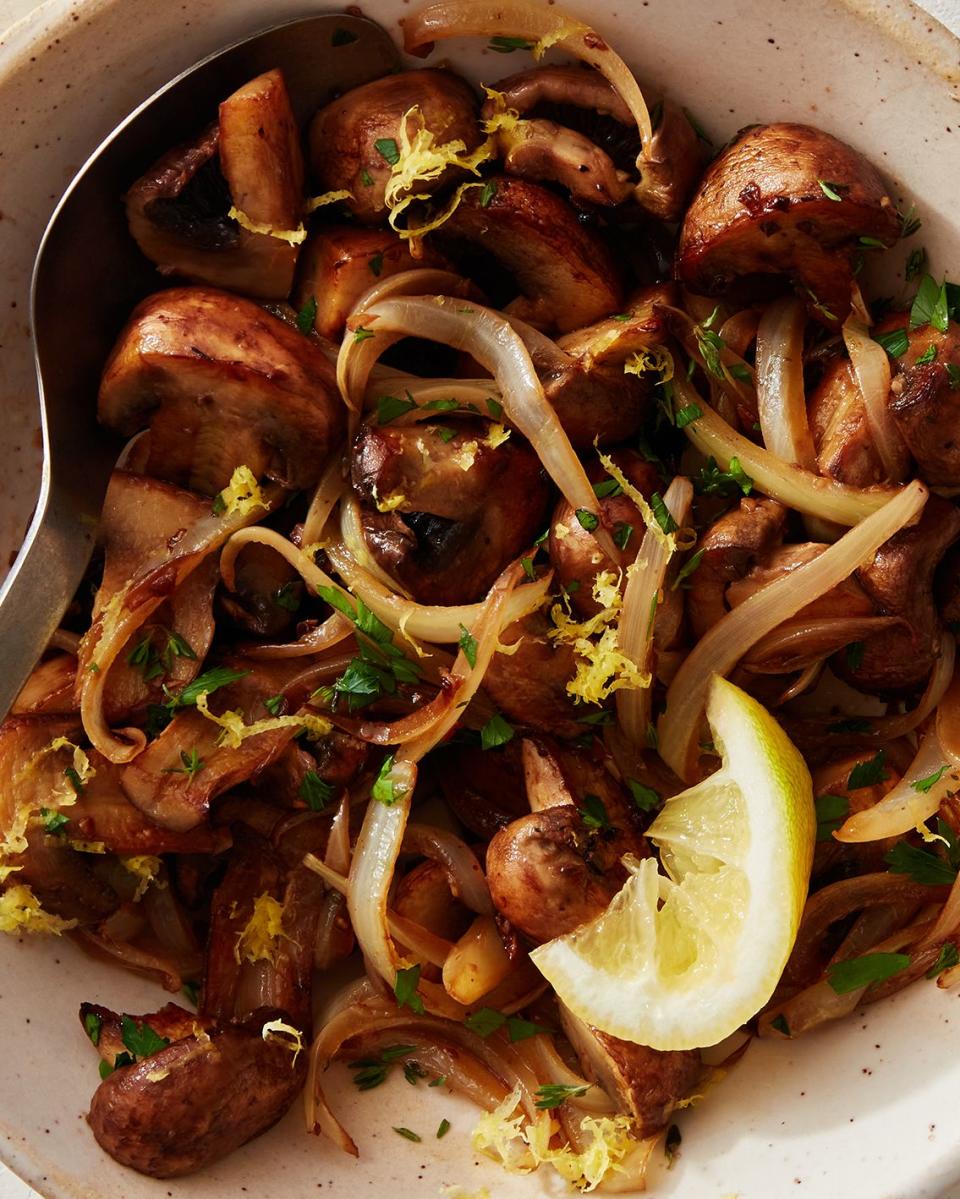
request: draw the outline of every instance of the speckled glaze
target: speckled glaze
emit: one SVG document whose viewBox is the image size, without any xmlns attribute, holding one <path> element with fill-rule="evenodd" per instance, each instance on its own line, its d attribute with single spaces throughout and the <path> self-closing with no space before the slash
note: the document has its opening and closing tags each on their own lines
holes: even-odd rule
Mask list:
<svg viewBox="0 0 960 1199">
<path fill-rule="evenodd" d="M 358 1095 L 339 1066 L 330 1072 L 329 1092 L 361 1147 L 359 1162 L 304 1134 L 298 1107 L 275 1129 L 201 1177 L 165 1183 L 134 1176 L 99 1153 L 83 1117 L 97 1080 L 95 1056 L 81 1033 L 76 1013 L 83 998 L 138 1012 L 165 1001 L 154 987 L 82 956 L 68 941 L 0 942 L 0 1157 L 50 1199 L 224 1199 L 245 1193 L 263 1199 L 338 1196 L 436 1195 L 443 1184 L 488 1188 L 499 1199 L 556 1193 L 556 1177 L 514 1178 L 474 1158 L 468 1138 L 475 1111 L 441 1090 L 412 1089 L 400 1078 L 371 1094 Z M 854 142 L 881 167 L 899 201 L 917 200 L 934 271 L 956 270 L 960 231 L 956 186 L 960 164 L 959 43 L 907 0 L 765 0 L 594 0 L 578 6 L 653 86 L 665 88 L 693 110 L 718 143 L 744 124 L 769 119 L 808 120 Z M 669 1173 L 656 1155 L 650 1190 L 680 1199 L 837 1199 L 933 1199 L 960 1176 L 960 996 L 924 984 L 795 1044 L 755 1044 L 726 1080 L 680 1119 L 683 1149 Z M 314 10 L 298 0 L 48 0 L 0 42 L 0 363 L 5 486 L 0 497 L 0 563 L 4 568 L 29 518 L 37 481 L 37 423 L 28 324 L 29 274 L 40 233 L 63 187 L 98 141 L 127 111 L 173 74 L 218 46 L 270 22 Z M 442 53 L 490 83 L 520 65 L 470 46 L 446 44 Z M 369 0 L 362 9 L 391 27 L 407 8 L 402 0 Z M 419 1131 L 422 1145 L 399 1138 L 390 1128 L 398 1123 Z M 902 256 L 895 253 L 887 290 L 902 285 Z M 437 1142 L 433 1133 L 444 1116 L 453 1123 L 449 1135 Z M 191 131 L 170 130 L 170 144 Z"/>
</svg>

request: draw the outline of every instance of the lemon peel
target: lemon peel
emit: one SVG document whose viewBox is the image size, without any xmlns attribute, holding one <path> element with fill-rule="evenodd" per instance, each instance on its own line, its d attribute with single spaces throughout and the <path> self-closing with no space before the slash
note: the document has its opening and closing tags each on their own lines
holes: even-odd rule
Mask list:
<svg viewBox="0 0 960 1199">
<path fill-rule="evenodd" d="M 282 936 L 283 905 L 266 891 L 254 900 L 251 916 L 237 938 L 234 955 L 238 964 L 244 961 L 251 963 L 266 961 L 275 965 L 280 946 L 280 940 Z"/>
<path fill-rule="evenodd" d="M 58 935 L 77 926 L 77 920 L 66 920 L 43 910 L 39 900 L 27 884 L 15 884 L 6 888 L 0 896 L 0 931 L 9 934 L 17 934 L 21 933 Z"/>
<path fill-rule="evenodd" d="M 235 514 L 248 515 L 260 508 L 266 510 L 268 507 L 256 478 L 251 469 L 244 464 L 234 468 L 229 484 L 219 492 L 214 502 L 221 516 L 228 517 Z"/>
<path fill-rule="evenodd" d="M 253 233 L 267 235 L 292 245 L 299 245 L 304 241 L 307 235 L 306 230 L 302 223 L 295 230 L 279 230 L 268 224 L 254 221 L 235 206 L 231 206 L 227 214 L 228 218 L 232 219 L 242 228 Z"/>
</svg>

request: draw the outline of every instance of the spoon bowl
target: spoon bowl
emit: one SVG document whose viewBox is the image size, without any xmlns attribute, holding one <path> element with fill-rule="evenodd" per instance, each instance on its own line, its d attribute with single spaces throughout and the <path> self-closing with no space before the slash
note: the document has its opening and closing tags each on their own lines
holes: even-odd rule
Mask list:
<svg viewBox="0 0 960 1199">
<path fill-rule="evenodd" d="M 296 117 L 302 125 L 319 106 L 339 93 L 397 69 L 397 46 L 381 25 L 343 12 L 297 18 L 261 31 L 205 58 L 165 85 L 119 124 L 93 153 L 64 192 L 41 240 L 32 279 L 31 316 L 38 386 L 43 459 L 40 491 L 34 515 L 16 560 L 0 590 L 0 718 L 4 717 L 60 622 L 90 562 L 105 492 L 122 443 L 97 424 L 95 399 L 102 367 L 119 331 L 137 301 L 164 284 L 153 265 L 140 252 L 128 230 L 121 198 L 128 187 L 171 145 L 215 117 L 218 103 L 249 79 L 278 66 L 283 71 Z"/>
</svg>

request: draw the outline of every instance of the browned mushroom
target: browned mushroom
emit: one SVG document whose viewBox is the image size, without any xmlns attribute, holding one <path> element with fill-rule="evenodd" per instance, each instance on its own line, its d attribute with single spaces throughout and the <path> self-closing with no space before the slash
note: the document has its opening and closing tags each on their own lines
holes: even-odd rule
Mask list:
<svg viewBox="0 0 960 1199">
<path fill-rule="evenodd" d="M 394 163 L 398 162 L 402 123 L 407 117 L 406 132 L 413 141 L 417 124 L 410 111 L 416 109 L 437 146 L 459 141 L 467 151 L 475 150 L 482 138 L 477 118 L 477 102 L 471 89 L 463 79 L 449 71 L 426 69 L 390 75 L 350 90 L 320 110 L 313 119 L 309 133 L 310 165 L 323 191 L 349 190 L 353 198 L 347 202 L 354 215 L 364 223 L 379 223 L 386 215 L 385 190 Z M 417 194 L 434 194 L 463 172 L 450 166 L 434 181 L 417 183 Z"/>
<path fill-rule="evenodd" d="M 937 496 L 930 496 L 918 523 L 898 533 L 881 547 L 870 564 L 859 569 L 857 575 L 860 584 L 881 614 L 900 618 L 901 624 L 866 641 L 860 662 L 852 663 L 848 655 L 839 655 L 834 659 L 836 671 L 859 689 L 882 695 L 904 694 L 922 686 L 937 659 L 942 628 L 933 593 L 934 574 L 947 549 L 960 537 L 960 509 L 954 504 Z"/>
<path fill-rule="evenodd" d="M 618 564 L 614 564 L 598 544 L 596 538 L 581 525 L 572 506 L 564 499 L 557 504 L 551 522 L 549 544 L 550 559 L 558 578 L 575 609 L 584 616 L 591 616 L 601 609 L 593 595 L 593 583 L 598 573 L 617 569 Z M 597 460 L 588 468 L 588 476 L 595 485 L 607 484 L 615 492 L 601 497 L 600 507 L 604 524 L 631 560 L 635 555 L 645 528 L 643 518 L 632 500 L 618 489 Z M 657 470 L 634 451 L 620 450 L 611 456 L 634 487 L 647 497 L 658 489 L 660 482 Z"/>
<path fill-rule="evenodd" d="M 515 738 L 495 751 L 486 751 L 475 745 L 453 743 L 442 747 L 436 754 L 439 781 L 446 801 L 455 815 L 472 834 L 485 841 L 512 821 L 528 812 L 519 738 Z"/>
<path fill-rule="evenodd" d="M 457 242 L 467 242 L 497 261 L 512 277 L 520 296 L 506 306 L 506 310 L 538 327 L 567 333 L 620 311 L 624 295 L 620 269 L 600 235 L 581 224 L 571 206 L 553 192 L 525 180 L 496 175 L 482 190 L 467 191 L 455 212 L 438 231 L 443 246 L 449 245 L 451 256 L 457 258 Z"/>
<path fill-rule="evenodd" d="M 931 485 L 952 488 L 960 486 L 960 437 L 957 433 L 960 419 L 960 325 L 951 321 L 943 334 L 931 325 L 908 331 L 908 349 L 897 361 L 898 371 L 893 383 L 889 407 L 897 426 L 917 464 L 920 476 Z"/>
<path fill-rule="evenodd" d="M 504 122 L 496 134 L 506 173 L 530 179 L 559 182 L 578 203 L 614 207 L 633 195 L 646 210 L 665 220 L 677 220 L 702 167 L 703 156 L 698 137 L 683 110 L 667 100 L 654 107 L 657 116 L 649 158 L 638 185 L 636 159 L 641 146 L 634 119 L 623 100 L 601 74 L 573 66 L 527 70 L 496 83 L 494 93 L 484 105 L 483 116 L 489 119 L 505 108 L 517 111 L 524 119 L 518 122 Z"/>
<path fill-rule="evenodd" d="M 670 1115 L 695 1088 L 703 1073 L 700 1050 L 661 1051 L 619 1039 L 587 1025 L 561 1005 L 561 1019 L 564 1031 L 579 1058 L 585 1077 L 593 1080 L 617 1101 L 619 1109 L 636 1121 L 638 1135 L 645 1138 L 655 1135 L 667 1125 Z"/>
<path fill-rule="evenodd" d="M 150 424 L 151 432 L 147 473 L 210 495 L 226 487 L 236 466 L 247 465 L 257 479 L 267 475 L 294 489 L 313 484 L 345 427 L 345 411 L 337 393 L 332 368 L 317 344 L 250 301 L 228 293 L 205 288 L 179 288 L 151 295 L 136 308 L 107 361 L 99 392 L 98 416 L 102 423 L 128 437 Z"/>
<path fill-rule="evenodd" d="M 483 687 L 499 708 L 512 722 L 566 738 L 576 738 L 584 733 L 587 726 L 577 721 L 582 714 L 566 690 L 566 684 L 573 678 L 576 668 L 575 655 L 571 645 L 559 643 L 547 635 L 551 625 L 543 614 L 534 614 L 506 628 L 500 637 L 500 643 L 508 647 L 519 644 L 515 652 L 495 654 L 484 676 Z"/>
<path fill-rule="evenodd" d="M 297 306 L 301 308 L 312 301 L 317 302 L 313 328 L 322 336 L 336 340 L 342 335 L 347 317 L 362 294 L 379 279 L 418 267 L 446 267 L 446 259 L 426 242 L 418 259 L 414 259 L 406 242 L 388 230 L 360 228 L 345 225 L 319 229 L 310 235 L 301 252 L 294 295 Z"/>
<path fill-rule="evenodd" d="M 571 804 L 561 804 L 531 813 L 511 823 L 495 835 L 488 846 L 486 864 L 488 882 L 495 907 L 515 928 L 534 941 L 541 942 L 563 935 L 601 914 L 628 877 L 620 860 L 626 852 L 647 856 L 644 840 L 631 827 L 618 827 Z"/>
<path fill-rule="evenodd" d="M 233 590 L 224 589 L 219 598 L 220 606 L 234 625 L 255 636 L 278 640 L 290 630 L 304 593 L 300 577 L 286 561 L 272 548 L 255 543 L 243 547 L 235 561 Z"/>
<path fill-rule="evenodd" d="M 736 279 L 750 283 L 756 276 L 785 275 L 807 303 L 812 317 L 831 327 L 844 320 L 850 309 L 850 290 L 856 258 L 865 237 L 891 245 L 899 235 L 899 217 L 878 172 L 861 154 L 831 135 L 808 125 L 786 123 L 754 126 L 743 131 L 711 164 L 684 218 L 677 255 L 678 277 L 689 289 L 702 294 L 722 294 Z"/>
<path fill-rule="evenodd" d="M 289 234 L 300 226 L 303 208 L 303 162 L 297 129 L 281 72 L 273 70 L 246 84 L 220 105 L 219 121 L 194 141 L 174 148 L 161 158 L 127 192 L 126 205 L 130 230 L 143 252 L 162 272 L 232 289 L 263 299 L 284 299 L 290 292 L 298 250 L 296 243 L 243 227 L 227 215 L 233 206 L 252 224 Z"/>
<path fill-rule="evenodd" d="M 363 530 L 367 545 L 377 562 L 423 603 L 452 604 L 473 601 L 483 594 L 509 560 L 531 544 L 544 523 L 549 492 L 536 454 L 514 434 L 498 445 L 492 441 L 487 424 L 470 419 L 452 425 L 366 426 L 356 441 L 352 462 L 353 490 L 361 498 Z"/>
<path fill-rule="evenodd" d="M 49 657 L 35 668 L 21 690 L 11 709 L 11 715 L 40 714 L 62 714 L 76 711 L 75 685 L 77 666 L 76 655 L 62 652 Z"/>
<path fill-rule="evenodd" d="M 872 436 L 861 392 L 849 359 L 837 357 L 827 366 L 808 403 L 808 415 L 820 473 L 853 486 L 864 487 L 887 481 L 887 473 Z"/>
</svg>

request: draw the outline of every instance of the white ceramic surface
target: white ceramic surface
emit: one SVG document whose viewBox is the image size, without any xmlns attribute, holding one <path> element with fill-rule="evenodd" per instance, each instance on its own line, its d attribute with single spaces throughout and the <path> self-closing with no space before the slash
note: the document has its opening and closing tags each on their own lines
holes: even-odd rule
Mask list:
<svg viewBox="0 0 960 1199">
<path fill-rule="evenodd" d="M 82 1118 L 97 1080 L 94 1056 L 82 1037 L 75 1013 L 82 998 L 137 1012 L 164 1001 L 155 988 L 83 958 L 69 942 L 0 940 L 0 1156 L 50 1199 L 220 1199 L 245 1193 L 265 1199 L 321 1195 L 437 1194 L 441 1184 L 486 1185 L 497 1199 L 552 1193 L 558 1188 L 545 1171 L 533 1178 L 512 1179 L 470 1153 L 468 1133 L 476 1113 L 450 1096 L 398 1082 L 361 1096 L 336 1069 L 329 1080 L 336 1104 L 362 1146 L 359 1163 L 341 1157 L 330 1145 L 302 1135 L 298 1108 L 276 1129 L 202 1176 L 164 1184 L 125 1172 L 97 1150 Z M 653 85 L 664 86 L 689 106 L 718 141 L 752 120 L 789 118 L 819 123 L 863 148 L 887 173 L 898 198 L 916 198 L 925 223 L 921 236 L 937 272 L 951 269 L 950 245 L 960 245 L 956 198 L 960 150 L 958 43 L 924 13 L 906 3 L 853 0 L 592 0 L 579 6 Z M 650 1185 L 655 1194 L 686 1199 L 778 1199 L 789 1194 L 817 1199 L 933 1199 L 960 1176 L 960 1016 L 956 996 L 923 985 L 797 1044 L 757 1045 L 702 1105 L 682 1115 L 683 1148 L 673 1171 L 655 1164 Z M 228 40 L 271 21 L 312 10 L 308 0 L 49 0 L 0 40 L 0 396 L 6 485 L 0 498 L 0 562 L 5 563 L 29 516 L 35 485 L 35 419 L 27 321 L 28 272 L 40 232 L 58 195 L 86 154 L 123 114 L 178 69 Z M 518 61 L 451 44 L 443 52 L 488 82 L 517 68 Z M 390 25 L 405 11 L 405 0 L 369 0 L 363 10 Z M 425 1138 L 419 1146 L 390 1131 L 396 1122 L 418 1130 Z M 432 1135 L 444 1115 L 454 1126 L 442 1143 Z M 26 0 L 5 0 L 18 13 L 30 8 Z M 189 131 L 171 130 L 171 143 Z"/>
</svg>

